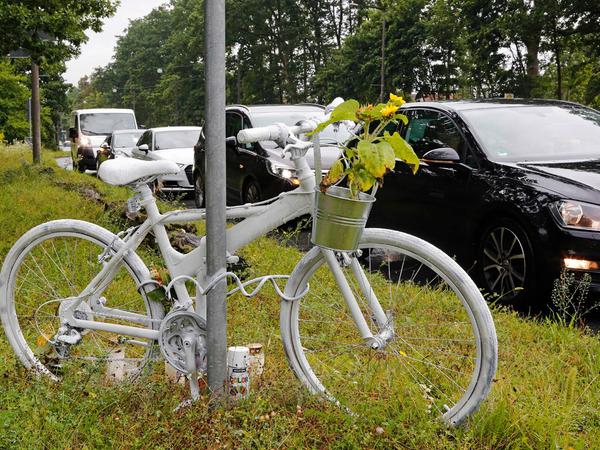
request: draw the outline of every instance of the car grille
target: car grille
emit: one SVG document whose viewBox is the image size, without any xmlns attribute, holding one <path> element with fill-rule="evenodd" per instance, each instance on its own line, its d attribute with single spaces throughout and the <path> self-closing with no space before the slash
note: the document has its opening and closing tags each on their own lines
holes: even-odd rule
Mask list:
<svg viewBox="0 0 600 450">
<path fill-rule="evenodd" d="M 185 167 L 185 173 L 189 183 L 192 185 L 194 184 L 193 175 L 193 166 L 191 165 Z"/>
</svg>

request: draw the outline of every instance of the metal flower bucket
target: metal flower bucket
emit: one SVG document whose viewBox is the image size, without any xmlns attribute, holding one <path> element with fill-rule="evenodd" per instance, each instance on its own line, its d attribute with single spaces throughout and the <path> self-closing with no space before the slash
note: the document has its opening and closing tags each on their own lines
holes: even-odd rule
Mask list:
<svg viewBox="0 0 600 450">
<path fill-rule="evenodd" d="M 317 189 L 313 214 L 313 221 L 311 241 L 316 245 L 333 250 L 346 251 L 351 251 L 356 249 L 376 197 L 361 192 L 358 199 L 353 199 L 349 189 L 342 187 L 332 186 L 324 193 Z"/>
</svg>

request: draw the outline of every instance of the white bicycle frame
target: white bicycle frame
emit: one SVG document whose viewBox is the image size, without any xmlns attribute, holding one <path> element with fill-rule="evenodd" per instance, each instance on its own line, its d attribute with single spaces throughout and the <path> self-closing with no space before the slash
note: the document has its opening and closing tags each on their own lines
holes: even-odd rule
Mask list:
<svg viewBox="0 0 600 450">
<path fill-rule="evenodd" d="M 167 224 L 196 222 L 205 218 L 207 212 L 203 209 L 182 210 L 161 214 L 149 187 L 143 183 L 135 186 L 141 205 L 147 211 L 147 220 L 120 243 L 118 249 L 112 249 L 112 243 L 108 250 L 116 250 L 115 254 L 109 255 L 101 270 L 65 311 L 64 320 L 70 327 L 104 331 L 146 339 L 158 339 L 161 333 L 155 328 L 146 328 L 78 319 L 73 316 L 78 306 L 87 299 L 91 299 L 90 306 L 105 317 L 112 317 L 137 323 L 150 325 L 152 320 L 144 315 L 105 307 L 97 300 L 115 275 L 125 255 L 137 249 L 149 232 L 153 231 L 166 266 L 170 274 L 177 297 L 174 306 L 189 309 L 195 306 L 184 283 L 191 277 L 199 277 L 202 286 L 208 286 L 212 280 L 206 280 L 206 237 L 202 238 L 199 246 L 188 254 L 182 254 L 172 247 L 165 228 Z M 250 204 L 227 208 L 226 219 L 245 219 L 226 230 L 227 254 L 232 256 L 242 247 L 291 220 L 312 212 L 316 181 L 305 157 L 306 147 L 302 156 L 292 158 L 300 183 L 296 190 L 280 194 L 277 198 L 254 205 Z M 336 254 L 332 250 L 321 249 L 362 337 L 374 347 L 378 345 L 342 271 Z M 363 270 L 355 257 L 348 258 L 353 273 L 374 314 L 373 319 L 379 328 L 384 328 L 389 321 L 367 280 Z M 206 295 L 197 294 L 195 310 L 201 317 L 206 318 Z"/>
</svg>

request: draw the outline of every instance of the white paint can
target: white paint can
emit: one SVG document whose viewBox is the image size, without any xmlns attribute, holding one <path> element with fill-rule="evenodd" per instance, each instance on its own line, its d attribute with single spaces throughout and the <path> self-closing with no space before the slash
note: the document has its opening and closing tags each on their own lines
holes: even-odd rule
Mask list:
<svg viewBox="0 0 600 450">
<path fill-rule="evenodd" d="M 248 368 L 249 348 L 244 346 L 235 346 L 233 347 L 229 347 L 227 355 L 228 377 L 228 390 L 230 398 L 237 400 L 247 398 L 249 394 L 250 382 Z"/>
</svg>

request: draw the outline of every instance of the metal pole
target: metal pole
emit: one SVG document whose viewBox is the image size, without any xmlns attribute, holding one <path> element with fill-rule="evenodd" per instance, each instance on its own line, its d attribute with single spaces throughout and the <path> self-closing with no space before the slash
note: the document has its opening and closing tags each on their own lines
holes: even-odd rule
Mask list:
<svg viewBox="0 0 600 450">
<path fill-rule="evenodd" d="M 33 164 L 41 164 L 41 113 L 39 79 L 39 65 L 35 62 L 33 62 L 31 67 L 32 75 L 32 135 L 33 157 Z"/>
<path fill-rule="evenodd" d="M 209 280 L 226 270 L 226 252 L 225 231 L 226 227 L 225 204 L 226 195 L 225 178 L 226 173 L 225 156 L 225 101 L 225 0 L 205 0 L 205 90 L 206 94 L 205 110 L 206 120 L 204 129 L 206 149 L 206 198 L 207 218 L 206 222 L 207 232 L 207 276 Z M 224 399 L 224 388 L 227 376 L 226 355 L 227 351 L 226 328 L 226 281 L 222 280 L 207 296 L 207 336 L 208 358 L 208 385 L 214 401 Z"/>
</svg>

